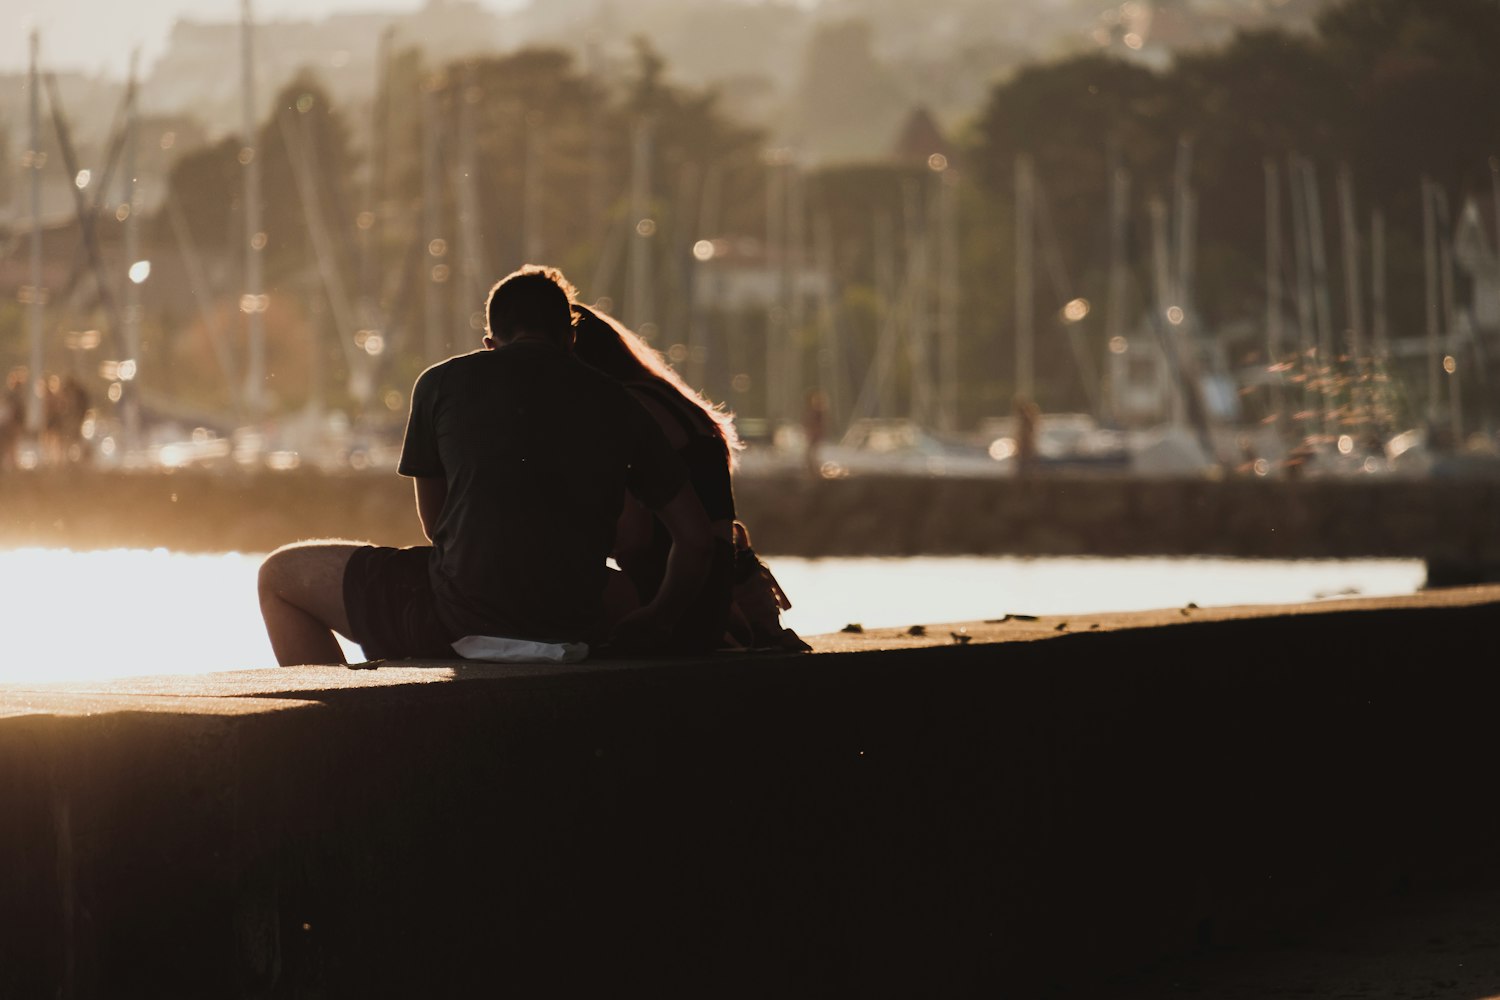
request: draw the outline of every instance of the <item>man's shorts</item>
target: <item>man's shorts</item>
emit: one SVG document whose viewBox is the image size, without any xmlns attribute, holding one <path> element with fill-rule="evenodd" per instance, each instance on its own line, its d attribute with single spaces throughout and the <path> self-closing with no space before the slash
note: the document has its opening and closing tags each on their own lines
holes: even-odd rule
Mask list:
<svg viewBox="0 0 1500 1000">
<path fill-rule="evenodd" d="M 363 546 L 355 550 L 347 564 L 343 581 L 343 600 L 351 630 L 350 638 L 360 645 L 368 659 L 427 658 L 453 659 L 457 656 L 451 645 L 452 637 L 437 615 L 428 569 L 432 550 L 429 545 L 403 548 Z"/>
</svg>

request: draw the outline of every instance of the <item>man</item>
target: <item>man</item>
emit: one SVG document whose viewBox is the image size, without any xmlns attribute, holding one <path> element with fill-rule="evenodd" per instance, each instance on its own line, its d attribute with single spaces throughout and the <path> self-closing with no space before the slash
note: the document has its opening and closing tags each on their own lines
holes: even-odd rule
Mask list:
<svg viewBox="0 0 1500 1000">
<path fill-rule="evenodd" d="M 398 549 L 341 541 L 300 543 L 279 549 L 266 559 L 259 576 L 260 604 L 274 652 L 281 665 L 344 662 L 334 630 L 361 644 L 368 658 L 453 657 L 453 643 L 468 636 L 496 636 L 553 643 L 596 642 L 610 636 L 623 646 L 665 633 L 685 609 L 708 570 L 710 543 L 708 520 L 660 428 L 619 384 L 571 358 L 573 287 L 554 269 L 527 266 L 503 279 L 489 292 L 484 350 L 448 359 L 426 370 L 416 382 L 399 472 L 414 479 L 417 513 L 431 545 Z M 666 580 L 651 604 L 634 608 L 633 589 L 605 566 L 626 490 L 659 515 L 672 537 Z"/>
</svg>

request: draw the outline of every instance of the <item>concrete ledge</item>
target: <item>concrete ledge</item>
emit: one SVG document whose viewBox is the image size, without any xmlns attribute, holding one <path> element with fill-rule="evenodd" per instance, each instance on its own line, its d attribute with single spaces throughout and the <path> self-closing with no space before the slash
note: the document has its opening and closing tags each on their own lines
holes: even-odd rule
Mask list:
<svg viewBox="0 0 1500 1000">
<path fill-rule="evenodd" d="M 1107 985 L 1171 956 L 1254 941 L 1395 893 L 1485 882 L 1495 874 L 1492 720 L 1500 686 L 1492 654 L 1500 587 L 1270 609 L 1169 609 L 1155 613 L 1001 621 L 819 638 L 814 656 L 583 664 L 567 668 L 415 664 L 367 670 L 312 668 L 0 689 L 0 846 L 9 871 L 0 886 L 0 996 L 287 996 L 468 995 L 514 986 L 760 995 L 772 992 L 1048 995 Z"/>
</svg>

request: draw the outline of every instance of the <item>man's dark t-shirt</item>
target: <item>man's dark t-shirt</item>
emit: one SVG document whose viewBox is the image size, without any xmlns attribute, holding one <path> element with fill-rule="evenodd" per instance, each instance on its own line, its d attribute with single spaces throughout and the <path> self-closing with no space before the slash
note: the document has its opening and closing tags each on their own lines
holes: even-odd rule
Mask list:
<svg viewBox="0 0 1500 1000">
<path fill-rule="evenodd" d="M 448 498 L 432 531 L 433 549 L 429 571 L 439 616 L 455 637 L 493 635 L 555 641 L 587 639 L 600 620 L 607 559 L 626 489 L 652 509 L 666 504 L 684 484 L 684 471 L 657 424 L 618 383 L 578 362 L 560 346 L 528 340 L 448 359 L 424 371 L 415 386 L 399 471 L 403 476 L 445 479 Z"/>
</svg>

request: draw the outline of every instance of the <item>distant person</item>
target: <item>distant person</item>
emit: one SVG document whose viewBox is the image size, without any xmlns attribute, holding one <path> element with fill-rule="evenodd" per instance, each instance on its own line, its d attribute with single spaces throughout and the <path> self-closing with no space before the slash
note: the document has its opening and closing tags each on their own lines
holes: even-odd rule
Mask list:
<svg viewBox="0 0 1500 1000">
<path fill-rule="evenodd" d="M 737 522 L 732 480 L 735 456 L 742 447 L 731 417 L 694 390 L 638 335 L 605 313 L 576 304 L 577 328 L 574 349 L 576 358 L 621 383 L 655 420 L 687 468 L 689 480 L 711 523 L 712 555 L 709 574 L 699 594 L 666 641 L 663 652 L 705 652 L 726 646 L 726 633 L 741 645 L 806 650 L 806 644 L 779 623 L 779 606 L 759 594 L 768 588 L 760 574 L 763 567 L 748 546 L 748 532 Z M 617 530 L 613 556 L 644 602 L 651 600 L 661 586 L 670 549 L 670 535 L 661 519 L 628 497 Z"/>
<path fill-rule="evenodd" d="M 15 468 L 18 464 L 19 445 L 25 433 L 26 413 L 25 387 L 28 381 L 28 375 L 25 369 L 17 368 L 8 374 L 4 388 L 0 393 L 0 472 Z"/>
<path fill-rule="evenodd" d="M 424 371 L 413 388 L 409 420 L 398 471 L 415 480 L 417 514 L 431 545 L 397 549 L 338 540 L 286 545 L 269 556 L 259 572 L 260 603 L 273 649 L 280 664 L 344 662 L 334 630 L 359 643 L 368 658 L 454 657 L 456 643 L 524 640 L 563 648 L 609 640 L 623 647 L 659 645 L 674 628 L 709 574 L 710 523 L 661 428 L 619 383 L 575 360 L 568 351 L 574 335 L 573 290 L 558 270 L 527 266 L 502 279 L 489 293 L 484 349 L 449 359 Z M 642 603 L 627 580 L 605 567 L 627 493 L 656 515 L 671 537 L 660 584 L 651 600 Z"/>
<path fill-rule="evenodd" d="M 820 452 L 827 435 L 827 428 L 829 403 L 827 394 L 821 389 L 810 389 L 806 394 L 802 420 L 805 444 L 805 463 L 808 474 L 811 478 L 819 478 L 821 474 Z"/>
<path fill-rule="evenodd" d="M 81 382 L 72 373 L 60 376 L 54 374 L 47 379 L 43 410 L 42 449 L 50 464 L 61 464 L 82 461 L 86 456 L 82 431 L 90 403 L 89 394 Z"/>
<path fill-rule="evenodd" d="M 1038 456 L 1038 434 L 1041 415 L 1039 408 L 1029 397 L 1023 394 L 1016 394 L 1013 403 L 1015 430 L 1017 473 L 1023 476 L 1030 476 L 1036 472 Z"/>
</svg>

